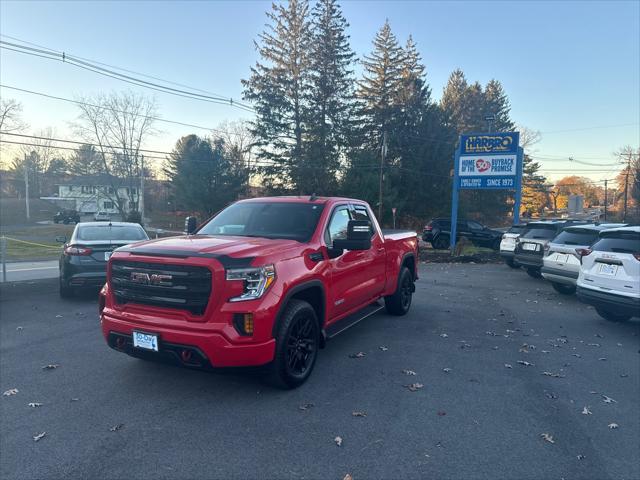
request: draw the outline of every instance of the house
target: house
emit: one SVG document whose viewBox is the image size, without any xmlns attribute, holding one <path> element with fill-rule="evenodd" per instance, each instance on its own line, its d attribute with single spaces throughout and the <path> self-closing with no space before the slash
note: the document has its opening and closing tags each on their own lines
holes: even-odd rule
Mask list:
<svg viewBox="0 0 640 480">
<path fill-rule="evenodd" d="M 119 213 L 118 204 L 118 198 L 125 212 L 138 209 L 139 193 L 139 183 L 137 179 L 134 183 L 125 185 L 125 180 L 104 174 L 98 175 L 76 176 L 71 178 L 63 183 L 57 185 L 57 195 L 40 198 L 51 202 L 62 208 L 70 208 L 86 214 L 98 212 Z"/>
</svg>

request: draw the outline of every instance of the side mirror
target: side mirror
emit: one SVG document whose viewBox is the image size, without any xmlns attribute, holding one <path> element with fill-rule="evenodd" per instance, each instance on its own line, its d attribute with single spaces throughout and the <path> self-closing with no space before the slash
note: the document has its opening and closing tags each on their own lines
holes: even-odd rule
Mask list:
<svg viewBox="0 0 640 480">
<path fill-rule="evenodd" d="M 351 220 L 348 222 L 347 239 L 337 239 L 333 241 L 333 250 L 367 250 L 371 248 L 372 227 L 371 222 L 364 220 Z"/>
<path fill-rule="evenodd" d="M 66 236 L 56 236 L 55 241 L 58 243 L 62 243 L 62 244 L 66 243 L 67 239 Z"/>
<path fill-rule="evenodd" d="M 185 220 L 185 225 L 184 230 L 185 234 L 190 235 L 194 234 L 197 228 L 197 218 L 194 216 L 188 216 Z"/>
</svg>

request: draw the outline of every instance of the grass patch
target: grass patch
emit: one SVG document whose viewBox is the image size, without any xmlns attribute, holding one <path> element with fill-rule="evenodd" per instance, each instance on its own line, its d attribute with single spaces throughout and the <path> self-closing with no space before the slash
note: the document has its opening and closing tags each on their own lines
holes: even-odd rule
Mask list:
<svg viewBox="0 0 640 480">
<path fill-rule="evenodd" d="M 41 245 L 35 245 L 28 243 L 17 242 L 9 239 L 7 239 L 6 250 L 7 261 L 45 260 L 52 260 L 58 258 L 62 250 L 61 244 L 56 243 L 44 243 Z"/>
</svg>

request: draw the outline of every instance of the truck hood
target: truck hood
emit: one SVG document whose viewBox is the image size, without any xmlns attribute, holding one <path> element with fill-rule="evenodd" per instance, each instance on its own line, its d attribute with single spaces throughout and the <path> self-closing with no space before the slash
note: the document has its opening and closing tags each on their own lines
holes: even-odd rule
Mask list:
<svg viewBox="0 0 640 480">
<path fill-rule="evenodd" d="M 133 253 L 133 254 L 167 256 L 206 256 L 211 255 L 212 257 L 225 256 L 236 258 L 251 258 L 259 256 L 267 256 L 278 252 L 281 253 L 300 245 L 298 241 L 282 239 L 272 239 L 257 237 L 223 236 L 209 235 L 191 235 L 158 239 L 136 243 L 118 250 Z"/>
</svg>

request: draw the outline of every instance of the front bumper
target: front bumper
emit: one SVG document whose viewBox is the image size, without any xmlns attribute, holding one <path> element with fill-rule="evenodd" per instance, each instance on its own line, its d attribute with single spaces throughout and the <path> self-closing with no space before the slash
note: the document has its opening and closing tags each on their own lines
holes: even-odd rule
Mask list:
<svg viewBox="0 0 640 480">
<path fill-rule="evenodd" d="M 127 320 L 111 316 L 103 312 L 101 319 L 102 332 L 109 346 L 117 350 L 130 355 L 149 359 L 174 361 L 185 366 L 200 368 L 257 366 L 269 363 L 273 360 L 275 352 L 275 340 L 271 339 L 265 342 L 255 343 L 245 342 L 241 344 L 231 342 L 228 338 L 218 331 L 207 330 L 205 326 L 201 328 L 178 329 L 157 325 L 151 327 L 147 325 L 138 325 Z M 159 342 L 159 352 L 153 352 L 134 348 L 132 344 L 132 333 L 135 330 L 158 335 Z M 192 353 L 182 357 L 183 350 Z M 117 338 L 123 339 L 118 343 Z M 184 361 L 187 356 L 189 361 Z"/>
<path fill-rule="evenodd" d="M 566 270 L 545 266 L 544 265 L 541 269 L 542 276 L 546 279 L 552 282 L 560 283 L 565 285 L 576 286 L 577 279 L 579 275 L 579 271 L 574 271 Z"/>
<path fill-rule="evenodd" d="M 577 297 L 583 302 L 598 308 L 616 313 L 634 316 L 640 316 L 640 297 L 629 297 L 607 292 L 603 292 L 579 286 L 577 288 Z"/>
</svg>

